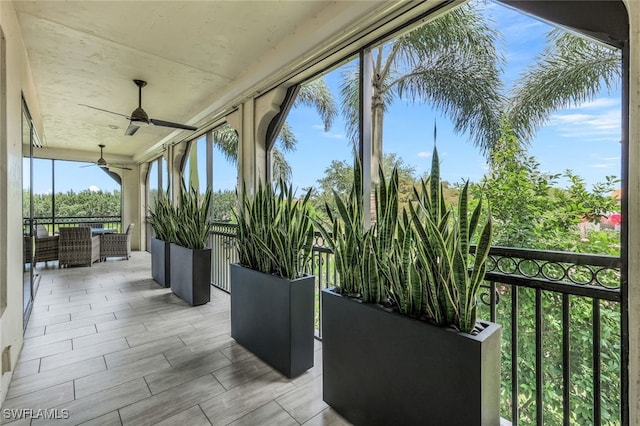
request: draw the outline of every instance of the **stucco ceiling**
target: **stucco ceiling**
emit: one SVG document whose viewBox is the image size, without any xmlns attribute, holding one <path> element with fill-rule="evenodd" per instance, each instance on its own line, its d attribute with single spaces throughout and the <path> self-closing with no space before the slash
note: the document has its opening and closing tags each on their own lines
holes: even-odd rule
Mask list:
<svg viewBox="0 0 640 426">
<path fill-rule="evenodd" d="M 25 43 L 43 123 L 45 147 L 58 149 L 84 152 L 88 160 L 95 160 L 99 142 L 106 145 L 105 156 L 113 155 L 120 159 L 140 160 L 140 154 L 162 141 L 178 136 L 172 129 L 154 126 L 143 127 L 133 136 L 123 136 L 128 124 L 126 118 L 80 106 L 86 104 L 127 115 L 131 113 L 138 103 L 137 88 L 131 80 L 142 79 L 149 83 L 143 90 L 142 105 L 151 118 L 201 126 L 208 119 L 202 114 L 240 82 L 250 88 L 252 71 L 282 50 L 280 46 L 303 41 L 306 28 L 322 28 L 320 20 L 332 14 L 336 16 L 335 29 L 330 19 L 326 24 L 327 38 L 332 32 L 343 31 L 345 22 L 356 21 L 386 2 L 379 1 L 337 2 L 315 1 L 212 1 L 18 1 L 14 3 Z M 322 40 L 307 41 L 309 46 L 322 45 Z M 352 3 L 348 9 L 344 3 Z"/>
</svg>

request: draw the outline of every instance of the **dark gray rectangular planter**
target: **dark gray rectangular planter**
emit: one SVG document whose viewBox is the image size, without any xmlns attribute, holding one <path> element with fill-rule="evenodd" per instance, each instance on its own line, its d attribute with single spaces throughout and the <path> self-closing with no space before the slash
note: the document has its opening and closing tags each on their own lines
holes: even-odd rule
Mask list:
<svg viewBox="0 0 640 426">
<path fill-rule="evenodd" d="M 376 305 L 363 303 L 323 289 L 322 300 L 323 400 L 354 425 L 438 425 L 467 426 L 480 425 L 495 426 L 500 424 L 500 347 L 501 327 L 495 323 L 481 322 L 487 327 L 477 335 L 459 333 L 450 328 L 440 327 L 393 312 Z"/>
<path fill-rule="evenodd" d="M 166 288 L 170 287 L 170 243 L 156 238 L 151 238 L 151 253 L 152 277 L 156 282 Z"/>
<path fill-rule="evenodd" d="M 315 276 L 309 276 L 294 280 L 288 280 L 249 269 L 236 264 L 231 264 L 231 335 L 236 341 L 273 367 L 289 377 L 298 376 L 313 366 L 314 338 L 314 296 Z"/>
<path fill-rule="evenodd" d="M 192 306 L 201 305 L 210 302 L 211 270 L 211 249 L 192 250 L 173 243 L 171 243 L 170 270 L 171 284 L 171 288 L 174 293 Z"/>
</svg>

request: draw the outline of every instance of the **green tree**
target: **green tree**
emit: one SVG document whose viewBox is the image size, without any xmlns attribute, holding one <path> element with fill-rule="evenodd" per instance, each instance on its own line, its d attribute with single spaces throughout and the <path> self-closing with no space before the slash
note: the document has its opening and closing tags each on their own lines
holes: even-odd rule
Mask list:
<svg viewBox="0 0 640 426">
<path fill-rule="evenodd" d="M 220 190 L 212 193 L 212 198 L 211 209 L 212 219 L 218 221 L 230 221 L 233 217 L 233 211 L 235 211 L 237 205 L 237 201 L 235 191 L 227 190 L 224 191 Z"/>
<path fill-rule="evenodd" d="M 601 218 L 619 209 L 613 191 L 619 180 L 613 176 L 607 176 L 605 182 L 599 182 L 594 185 L 591 191 L 587 189 L 583 179 L 569 170 L 562 174 L 549 174 L 541 172 L 537 160 L 528 154 L 509 124 L 503 120 L 501 137 L 489 153 L 489 170 L 475 189 L 476 196 L 480 191 L 487 198 L 494 221 L 494 245 L 543 249 L 584 251 L 578 250 L 580 238 L 578 224 L 586 219 L 598 223 Z M 558 182 L 561 177 L 568 180 L 570 184 L 567 189 L 558 188 Z"/>
<path fill-rule="evenodd" d="M 384 113 L 393 102 L 400 99 L 415 102 L 429 102 L 449 117 L 458 133 L 468 132 L 474 144 L 486 152 L 500 136 L 500 114 L 504 101 L 501 92 L 500 70 L 502 59 L 494 46 L 499 33 L 488 25 L 471 2 L 412 31 L 374 49 L 372 53 L 373 70 L 372 87 L 372 135 L 374 158 L 372 164 L 372 180 L 377 181 L 378 164 L 382 161 Z M 342 89 L 342 107 L 346 120 L 347 130 L 353 142 L 357 140 L 359 117 L 359 75 L 356 70 L 345 74 Z"/>
<path fill-rule="evenodd" d="M 65 193 L 56 193 L 56 217 L 65 217 L 82 216 L 86 217 L 95 216 L 118 216 L 121 212 L 121 207 L 120 202 L 121 198 L 119 189 L 112 192 L 99 191 L 95 192 L 87 190 L 76 192 L 72 190 Z M 51 216 L 51 209 L 42 212 L 44 217 Z"/>
<path fill-rule="evenodd" d="M 325 169 L 323 177 L 317 180 L 317 185 L 312 192 L 312 199 L 314 208 L 319 212 L 323 212 L 325 203 L 331 209 L 335 211 L 335 199 L 333 195 L 334 191 L 344 198 L 349 193 L 353 180 L 353 166 L 351 162 L 334 160 Z M 400 206 L 405 205 L 414 198 L 414 194 L 413 189 L 416 184 L 418 179 L 415 168 L 404 162 L 404 160 L 395 153 L 386 153 L 383 157 L 383 170 L 386 176 L 390 176 L 393 169 L 396 168 L 398 172 L 399 194 Z M 451 190 L 453 193 L 458 191 Z"/>
<path fill-rule="evenodd" d="M 552 185 L 559 176 L 545 174 L 539 171 L 539 164 L 534 157 L 527 155 L 513 131 L 504 120 L 502 126 L 502 133 L 496 144 L 489 151 L 489 171 L 481 180 L 480 187 L 476 195 L 480 192 L 487 198 L 494 223 L 494 245 L 499 245 L 513 247 L 537 247 L 539 236 L 536 232 L 536 226 L 548 211 L 554 208 L 549 195 L 553 192 Z"/>
<path fill-rule="evenodd" d="M 569 171 L 561 175 L 548 175 L 540 172 L 536 159 L 528 154 L 509 125 L 503 121 L 501 138 L 490 152 L 490 169 L 476 190 L 481 191 L 488 200 L 494 220 L 494 244 L 529 248 L 574 251 L 619 255 L 619 231 L 592 231 L 582 240 L 577 225 L 585 218 L 596 218 L 616 208 L 616 200 L 611 194 L 617 179 L 612 177 L 588 190 L 583 179 Z M 538 324 L 535 316 L 536 302 L 535 290 L 518 288 L 518 310 L 513 317 L 517 317 L 519 359 L 518 370 L 519 388 L 515 402 L 510 399 L 511 382 L 511 328 L 516 325 L 512 322 L 511 302 L 515 288 L 506 284 L 498 287 L 501 302 L 497 305 L 497 322 L 503 326 L 502 375 L 501 414 L 509 419 L 512 404 L 518 404 L 521 424 L 536 424 L 535 365 L 530 361 L 535 358 L 536 327 L 542 327 L 543 341 L 543 364 L 544 424 L 562 424 L 562 388 L 555 384 L 562 381 L 562 295 L 545 291 L 542 300 L 543 323 Z M 571 424 L 593 424 L 592 402 L 592 300 L 582 297 L 570 297 L 571 330 L 570 337 Z M 618 304 L 600 301 L 602 346 L 607 348 L 602 364 L 602 400 L 603 424 L 615 425 L 619 422 L 620 372 L 620 316 Z M 529 261 L 518 264 L 520 272 L 534 276 L 537 272 L 537 266 Z M 570 185 L 565 189 L 557 187 L 559 178 L 566 178 Z M 612 275 L 607 285 L 620 286 L 619 277 Z M 580 268 L 568 271 L 572 278 L 580 280 Z M 546 265 L 546 273 L 553 273 L 554 266 Z"/>
</svg>

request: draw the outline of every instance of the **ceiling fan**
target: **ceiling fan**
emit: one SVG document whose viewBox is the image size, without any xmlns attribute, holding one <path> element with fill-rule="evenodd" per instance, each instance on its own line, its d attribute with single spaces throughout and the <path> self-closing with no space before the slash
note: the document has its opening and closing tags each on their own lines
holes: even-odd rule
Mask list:
<svg viewBox="0 0 640 426">
<path fill-rule="evenodd" d="M 83 104 L 80 105 L 101 111 L 117 115 L 124 117 L 130 121 L 130 123 L 124 134 L 128 136 L 133 136 L 141 126 L 153 125 L 181 129 L 194 131 L 198 128 L 193 126 L 166 121 L 150 118 L 141 105 L 142 101 L 142 88 L 146 86 L 147 82 L 142 80 L 134 79 L 133 82 L 138 86 L 139 92 L 139 106 L 129 115 L 127 115 Z"/>
<path fill-rule="evenodd" d="M 104 169 L 115 168 L 126 170 L 132 170 L 132 169 L 119 164 L 117 164 L 107 163 L 105 159 L 103 157 L 103 150 L 106 146 L 103 144 L 99 144 L 100 150 L 100 157 L 95 163 L 87 165 L 79 166 L 82 167 L 87 167 L 95 165 Z"/>
</svg>

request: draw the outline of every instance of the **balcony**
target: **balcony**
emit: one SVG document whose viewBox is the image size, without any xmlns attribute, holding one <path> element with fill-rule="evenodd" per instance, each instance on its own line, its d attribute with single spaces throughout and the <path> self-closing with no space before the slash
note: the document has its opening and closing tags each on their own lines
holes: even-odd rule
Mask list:
<svg viewBox="0 0 640 426">
<path fill-rule="evenodd" d="M 506 424 L 620 424 L 621 402 L 627 399 L 621 382 L 624 351 L 621 344 L 621 320 L 620 257 L 499 247 L 493 247 L 490 253 L 484 290 L 481 295 L 479 317 L 502 324 L 502 365 L 501 414 Z M 213 251 L 211 284 L 229 292 L 229 278 L 228 263 L 237 261 L 234 242 L 235 226 L 227 223 L 216 223 L 209 242 Z M 333 254 L 317 234 L 310 273 L 316 275 L 316 336 L 321 339 L 320 290 L 339 281 L 333 266 Z"/>
<path fill-rule="evenodd" d="M 136 424 L 263 424 L 268 421 L 274 424 L 347 424 L 322 401 L 321 342 L 317 342 L 315 365 L 311 370 L 293 380 L 288 380 L 241 347 L 230 337 L 229 294 L 212 286 L 210 303 L 193 309 L 151 279 L 149 253 L 135 252 L 130 260 L 98 263 L 91 268 L 58 269 L 52 265 L 41 269 L 42 277 L 25 337 L 25 343 L 3 409 L 3 424 L 21 416 L 22 420 L 11 424 L 30 424 L 24 417 L 59 416 L 59 420 L 36 420 L 31 424 Z"/>
<path fill-rule="evenodd" d="M 98 263 L 91 268 L 57 269 L 54 263 L 40 267 L 41 281 L 25 336 L 25 343 L 3 409 L 3 416 L 21 417 L 50 415 L 70 418 L 56 420 L 56 424 L 106 422 L 110 424 L 174 424 L 188 421 L 205 424 L 260 424 L 269 421 L 279 424 L 347 424 L 322 401 L 321 313 L 317 302 L 317 333 L 315 367 L 296 379 L 288 380 L 241 347 L 230 336 L 228 265 L 235 260 L 234 225 L 217 223 L 208 244 L 213 247 L 211 303 L 192 308 L 150 279 L 150 255 L 136 251 L 130 260 Z M 519 420 L 513 424 L 555 424 L 557 420 L 595 424 L 617 424 L 620 414 L 620 401 L 625 401 L 620 380 L 620 287 L 611 284 L 619 281 L 620 259 L 615 257 L 493 247 L 480 316 L 503 324 L 502 377 L 502 418 Z M 336 281 L 331 264 L 331 252 L 317 238 L 312 266 L 319 290 Z"/>
</svg>

